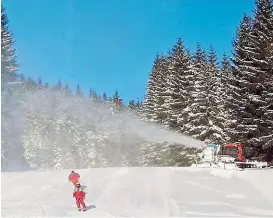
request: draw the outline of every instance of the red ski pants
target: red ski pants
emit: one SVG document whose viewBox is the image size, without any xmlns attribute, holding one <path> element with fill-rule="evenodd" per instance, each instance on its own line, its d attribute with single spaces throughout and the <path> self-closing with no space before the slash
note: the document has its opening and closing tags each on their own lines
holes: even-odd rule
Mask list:
<svg viewBox="0 0 273 218">
<path fill-rule="evenodd" d="M 86 207 L 86 203 L 85 205 L 84 200 L 83 198 L 78 198 L 80 199 L 76 199 L 76 203 L 78 208 L 80 208 L 80 206 L 81 204 L 84 210 Z"/>
</svg>

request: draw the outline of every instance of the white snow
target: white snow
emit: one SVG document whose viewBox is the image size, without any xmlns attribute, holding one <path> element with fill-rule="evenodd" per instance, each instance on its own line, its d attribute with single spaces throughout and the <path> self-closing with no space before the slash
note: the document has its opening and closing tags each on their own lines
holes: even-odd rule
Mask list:
<svg viewBox="0 0 273 218">
<path fill-rule="evenodd" d="M 2 216 L 77 216 L 95 217 L 102 216 L 130 217 L 135 216 L 204 216 L 208 217 L 217 216 L 266 216 L 273 217 L 273 191 L 272 187 L 273 175 L 273 170 L 261 171 L 234 171 L 219 169 L 175 168 L 99 168 L 75 170 L 81 174 L 82 184 L 89 186 L 86 202 L 90 209 L 84 213 L 76 210 L 75 200 L 72 196 L 73 185 L 67 181 L 69 170 L 35 171 L 12 173 L 2 173 Z"/>
</svg>

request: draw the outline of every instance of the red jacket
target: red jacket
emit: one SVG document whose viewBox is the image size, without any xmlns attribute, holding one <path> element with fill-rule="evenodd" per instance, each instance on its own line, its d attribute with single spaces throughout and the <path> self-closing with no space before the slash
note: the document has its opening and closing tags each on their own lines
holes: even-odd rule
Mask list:
<svg viewBox="0 0 273 218">
<path fill-rule="evenodd" d="M 75 184 L 78 180 L 79 182 L 80 176 L 78 173 L 72 173 L 70 174 L 68 180 L 69 178 L 69 181 L 73 182 Z"/>
<path fill-rule="evenodd" d="M 73 196 L 74 197 L 77 199 L 84 199 L 86 194 L 86 193 L 84 189 L 84 187 L 80 186 L 79 188 L 75 187 L 74 189 Z"/>
</svg>

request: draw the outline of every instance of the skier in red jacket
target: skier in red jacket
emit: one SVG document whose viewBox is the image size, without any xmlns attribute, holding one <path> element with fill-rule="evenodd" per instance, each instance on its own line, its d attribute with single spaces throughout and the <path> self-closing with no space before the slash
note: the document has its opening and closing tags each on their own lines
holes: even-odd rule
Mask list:
<svg viewBox="0 0 273 218">
<path fill-rule="evenodd" d="M 83 211 L 86 211 L 86 205 L 84 201 L 86 193 L 86 192 L 83 186 L 81 186 L 79 182 L 76 182 L 76 186 L 75 186 L 73 194 L 73 199 L 75 196 L 76 200 L 76 204 L 78 208 L 79 211 L 81 211 L 81 204 L 83 208 Z"/>
<path fill-rule="evenodd" d="M 71 172 L 68 178 L 70 182 L 72 182 L 76 188 L 76 182 L 78 182 L 80 178 L 80 175 L 79 174 L 74 172 L 75 171 L 71 171 Z"/>
</svg>

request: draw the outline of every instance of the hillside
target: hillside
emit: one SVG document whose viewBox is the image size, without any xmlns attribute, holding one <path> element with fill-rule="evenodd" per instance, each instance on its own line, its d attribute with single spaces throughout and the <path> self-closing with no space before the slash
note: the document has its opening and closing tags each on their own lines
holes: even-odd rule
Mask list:
<svg viewBox="0 0 273 218">
<path fill-rule="evenodd" d="M 196 217 L 229 216 L 273 216 L 273 191 L 270 184 L 273 179 L 272 170 L 264 171 L 226 171 L 215 169 L 173 168 L 96 168 L 76 170 L 81 174 L 83 183 L 88 186 L 88 193 L 86 200 L 89 210 L 85 212 L 78 212 L 75 205 L 75 201 L 72 197 L 72 184 L 68 183 L 67 179 L 69 172 L 68 170 L 18 172 L 14 173 L 2 173 L 2 202 L 2 216 L 84 216 L 88 217 L 99 216 L 117 216 L 121 217 L 142 216 L 192 216 Z"/>
</svg>

